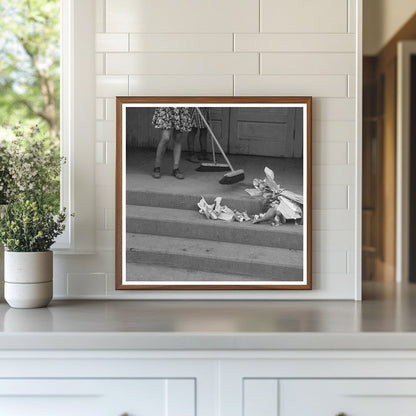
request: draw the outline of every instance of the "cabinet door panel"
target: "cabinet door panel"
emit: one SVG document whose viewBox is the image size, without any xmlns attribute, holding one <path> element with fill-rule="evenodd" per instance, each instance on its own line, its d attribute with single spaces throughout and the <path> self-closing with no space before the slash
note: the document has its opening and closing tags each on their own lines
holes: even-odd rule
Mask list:
<svg viewBox="0 0 416 416">
<path fill-rule="evenodd" d="M 50 416 L 74 416 L 89 416 L 93 415 L 108 416 L 117 416 L 121 415 L 136 416 L 146 415 L 157 416 L 195 416 L 195 379 L 170 380 L 158 379 L 122 379 L 100 380 L 89 379 L 57 380 L 31 380 L 0 380 L 0 404 L 1 414 L 9 416 L 31 416 L 35 415 Z"/>
<path fill-rule="evenodd" d="M 404 416 L 414 416 L 416 407 L 416 381 L 412 380 L 280 380 L 280 416 L 298 416 L 302 414 L 310 416 L 335 416 L 341 414 L 348 416 L 366 416 L 370 415 L 385 416 L 397 415 Z"/>
</svg>

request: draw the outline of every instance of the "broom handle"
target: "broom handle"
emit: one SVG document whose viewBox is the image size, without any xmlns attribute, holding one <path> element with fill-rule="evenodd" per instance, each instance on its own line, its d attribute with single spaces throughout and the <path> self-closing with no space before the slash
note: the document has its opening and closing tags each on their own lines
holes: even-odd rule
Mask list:
<svg viewBox="0 0 416 416">
<path fill-rule="evenodd" d="M 229 160 L 225 154 L 218 140 L 214 134 L 212 130 L 202 113 L 198 107 L 195 107 L 203 121 L 211 135 L 218 147 L 221 153 L 231 170 L 231 171 L 235 171 L 234 170 Z"/>
<path fill-rule="evenodd" d="M 216 156 L 214 144 L 214 141 L 211 134 L 210 135 L 212 151 L 214 165 L 216 165 Z"/>
</svg>

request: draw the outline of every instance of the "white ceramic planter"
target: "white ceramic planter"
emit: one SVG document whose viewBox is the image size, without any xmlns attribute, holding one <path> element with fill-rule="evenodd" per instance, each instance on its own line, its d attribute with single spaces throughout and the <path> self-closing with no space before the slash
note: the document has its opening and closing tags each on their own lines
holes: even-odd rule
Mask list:
<svg viewBox="0 0 416 416">
<path fill-rule="evenodd" d="M 5 278 L 4 289 L 4 295 L 5 299 L 10 306 L 16 308 L 37 308 L 47 306 L 51 300 L 53 295 L 53 251 L 39 252 L 15 252 L 5 251 L 4 262 L 4 274 Z"/>
</svg>

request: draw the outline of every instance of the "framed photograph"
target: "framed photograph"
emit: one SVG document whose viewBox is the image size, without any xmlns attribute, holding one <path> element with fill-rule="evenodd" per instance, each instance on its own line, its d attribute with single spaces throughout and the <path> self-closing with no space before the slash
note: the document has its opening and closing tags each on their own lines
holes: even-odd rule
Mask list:
<svg viewBox="0 0 416 416">
<path fill-rule="evenodd" d="M 312 118 L 311 97 L 130 97 L 116 97 L 116 289 L 151 290 L 238 290 L 311 289 L 311 122 Z"/>
</svg>

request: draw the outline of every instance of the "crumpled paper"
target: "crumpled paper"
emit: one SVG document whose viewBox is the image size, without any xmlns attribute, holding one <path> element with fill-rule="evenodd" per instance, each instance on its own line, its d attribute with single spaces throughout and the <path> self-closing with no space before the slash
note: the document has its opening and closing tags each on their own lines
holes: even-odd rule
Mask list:
<svg viewBox="0 0 416 416">
<path fill-rule="evenodd" d="M 263 197 L 269 207 L 268 211 L 254 216 L 253 224 L 254 223 L 270 221 L 274 225 L 279 225 L 286 222 L 286 220 L 293 220 L 297 221 L 302 220 L 303 214 L 303 196 L 287 190 L 279 185 L 275 180 L 275 174 L 270 168 L 265 167 L 264 171 L 265 175 L 265 179 L 253 179 L 253 186 L 255 188 L 246 189 L 246 192 L 253 197 Z"/>
<path fill-rule="evenodd" d="M 213 204 L 208 204 L 204 197 L 201 197 L 201 200 L 197 204 L 199 208 L 199 213 L 203 214 L 207 219 L 216 220 L 220 220 L 229 222 L 236 221 L 238 222 L 251 221 L 251 219 L 246 212 L 241 212 L 237 210 L 233 210 L 225 205 L 221 205 L 222 197 L 216 197 Z"/>
</svg>

